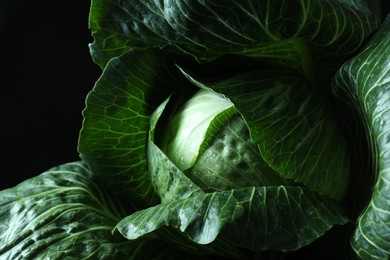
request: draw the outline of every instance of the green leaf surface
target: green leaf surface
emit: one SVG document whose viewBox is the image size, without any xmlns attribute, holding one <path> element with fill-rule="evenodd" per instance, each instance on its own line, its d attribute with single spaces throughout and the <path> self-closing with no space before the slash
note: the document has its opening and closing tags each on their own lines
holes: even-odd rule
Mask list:
<svg viewBox="0 0 390 260">
<path fill-rule="evenodd" d="M 220 191 L 255 186 L 290 185 L 294 182 L 289 182 L 272 169 L 264 160 L 261 155 L 257 144 L 251 138 L 247 123 L 234 107 L 219 114 L 211 123 L 207 132 L 208 137 L 204 141 L 200 150 L 199 157 L 193 167 L 185 172 L 187 176 L 205 191 Z"/>
<path fill-rule="evenodd" d="M 38 176 L 28 180 L 12 188 L 0 191 L 0 259 L 145 259 L 144 257 L 156 259 L 168 259 L 176 250 L 157 238 L 147 238 L 135 241 L 127 240 L 117 233 L 112 235 L 112 231 L 116 223 L 133 208 L 123 209 L 130 204 L 124 204 L 102 186 L 92 179 L 92 175 L 82 162 L 74 162 L 55 167 Z"/>
<path fill-rule="evenodd" d="M 82 159 L 86 162 L 98 179 L 105 182 L 115 192 L 145 205 L 150 205 L 156 202 L 156 197 L 152 188 L 147 172 L 146 145 L 147 145 L 150 116 L 157 106 L 174 91 L 185 85 L 179 86 L 180 80 L 173 76 L 177 69 L 174 64 L 174 60 L 153 51 L 147 51 L 136 53 L 130 53 L 110 61 L 93 89 L 88 95 L 86 102 L 86 107 L 83 113 L 84 118 L 83 125 L 80 135 L 78 150 Z"/>
<path fill-rule="evenodd" d="M 214 83 L 203 83 L 186 74 L 191 81 L 200 87 L 208 87 L 227 96 L 235 105 L 238 111 L 242 114 L 250 129 L 251 136 L 258 145 L 263 158 L 274 170 L 284 177 L 305 184 L 308 188 L 337 200 L 341 200 L 345 193 L 349 176 L 349 158 L 346 143 L 337 123 L 331 101 L 325 94 L 305 80 L 294 75 L 285 74 L 281 75 L 280 71 L 270 71 L 265 70 L 246 73 Z"/>
<path fill-rule="evenodd" d="M 390 146 L 390 19 L 388 16 L 384 23 L 361 53 L 349 61 L 341 68 L 334 81 L 335 93 L 346 93 L 350 99 L 349 101 L 351 106 L 358 110 L 360 115 L 366 126 L 366 133 L 372 149 L 372 153 L 376 167 L 376 183 L 372 191 L 371 199 L 366 208 L 357 221 L 355 232 L 351 240 L 353 248 L 360 257 L 364 259 L 388 259 L 390 255 Z"/>
<path fill-rule="evenodd" d="M 285 251 L 294 250 L 312 242 L 335 224 L 343 224 L 347 221 L 340 213 L 340 208 L 332 202 L 304 188 L 299 187 L 269 186 L 239 189 L 210 193 L 199 193 L 187 198 L 175 200 L 136 212 L 120 221 L 116 227 L 126 238 L 133 240 L 166 226 L 174 227 L 186 233 L 191 239 L 200 244 L 207 244 L 213 242 L 217 237 L 242 247 L 258 250 L 264 250 L 275 249 Z"/>
<path fill-rule="evenodd" d="M 255 1 L 220 0 L 216 1 L 171 0 L 167 1 L 137 0 L 93 0 L 89 20 L 89 25 L 95 40 L 90 46 L 92 55 L 96 63 L 103 67 L 113 57 L 119 56 L 129 50 L 140 49 L 153 46 L 158 47 L 169 45 L 176 46 L 184 52 L 195 55 L 198 60 L 210 60 L 228 53 L 268 58 L 288 63 L 293 67 L 306 67 L 307 60 L 306 53 L 307 44 L 325 49 L 329 52 L 335 52 L 343 54 L 351 53 L 357 49 L 371 31 L 377 27 L 379 18 L 377 9 L 374 4 L 367 4 L 368 1 L 346 0 L 321 1 L 315 0 L 281 0 L 271 1 L 267 0 Z M 378 0 L 373 0 L 372 3 L 378 3 Z"/>
</svg>

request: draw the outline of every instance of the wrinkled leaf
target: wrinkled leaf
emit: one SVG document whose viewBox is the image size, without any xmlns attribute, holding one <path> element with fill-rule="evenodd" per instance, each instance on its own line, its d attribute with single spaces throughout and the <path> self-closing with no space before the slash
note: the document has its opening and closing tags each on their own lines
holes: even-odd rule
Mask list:
<svg viewBox="0 0 390 260">
<path fill-rule="evenodd" d="M 209 193 L 199 193 L 187 198 L 161 204 L 144 210 L 138 211 L 119 222 L 116 228 L 127 238 L 132 240 L 166 226 L 174 227 L 184 232 L 196 242 L 202 244 L 207 244 L 212 242 L 218 237 L 239 246 L 259 250 L 277 249 L 283 251 L 295 250 L 311 242 L 328 230 L 335 224 L 343 224 L 347 221 L 340 213 L 340 208 L 332 202 L 304 188 L 298 187 L 269 186 L 263 187 L 238 189 L 221 192 Z"/>
<path fill-rule="evenodd" d="M 195 55 L 198 60 L 209 61 L 226 53 L 266 58 L 303 71 L 310 70 L 310 60 L 307 56 L 308 46 L 324 48 L 328 53 L 333 52 L 344 54 L 350 53 L 357 49 L 366 37 L 378 25 L 378 0 L 374 0 L 369 6 L 365 1 L 349 0 L 335 0 L 329 1 L 307 0 L 248 1 L 226 0 L 211 1 L 175 0 L 161 1 L 127 0 L 123 1 L 101 0 L 94 0 L 92 3 L 89 23 L 95 42 L 90 46 L 92 55 L 96 63 L 103 67 L 112 57 L 119 56 L 129 50 L 170 45 L 179 47 L 183 52 Z"/>
<path fill-rule="evenodd" d="M 211 123 L 207 132 L 208 138 L 205 139 L 199 157 L 193 167 L 184 173 L 205 191 L 220 191 L 255 186 L 291 185 L 292 183 L 283 178 L 279 173 L 270 168 L 261 155 L 258 146 L 251 136 L 246 122 L 242 116 L 234 107 L 218 115 Z"/>
<path fill-rule="evenodd" d="M 390 146 L 390 19 L 388 16 L 384 23 L 365 48 L 355 57 L 343 65 L 336 77 L 334 83 L 334 87 L 337 93 L 346 93 L 349 98 L 350 105 L 359 111 L 361 118 L 364 122 L 366 127 L 366 133 L 371 147 L 375 165 L 376 183 L 373 189 L 371 199 L 366 208 L 357 221 L 355 232 L 351 240 L 353 248 L 360 257 L 364 259 L 388 259 L 390 255 Z"/>
<path fill-rule="evenodd" d="M 133 208 L 124 209 L 131 204 L 124 204 L 93 179 L 90 172 L 82 162 L 74 162 L 55 167 L 36 177 L 25 181 L 17 186 L 0 192 L 0 259 L 7 259 L 135 259 L 146 259 L 143 257 L 150 257 L 154 259 L 165 259 L 170 257 L 176 250 L 155 237 L 132 241 L 127 240 L 117 233 L 112 235 L 112 231 L 116 223 Z"/>
</svg>

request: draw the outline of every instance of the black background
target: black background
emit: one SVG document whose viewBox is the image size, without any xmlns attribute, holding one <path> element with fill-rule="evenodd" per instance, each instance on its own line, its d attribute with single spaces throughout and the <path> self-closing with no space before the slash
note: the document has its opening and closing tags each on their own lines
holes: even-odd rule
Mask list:
<svg viewBox="0 0 390 260">
<path fill-rule="evenodd" d="M 101 71 L 99 67 L 93 63 L 89 53 L 88 44 L 94 41 L 88 28 L 88 20 L 90 1 L 82 0 L 56 1 L 28 1 L 0 0 L 0 51 L 1 65 L 0 69 L 1 113 L 0 125 L 1 131 L 0 156 L 1 160 L 0 171 L 0 189 L 13 186 L 25 179 L 38 174 L 56 165 L 72 161 L 79 160 L 77 149 L 77 141 L 82 122 L 81 112 L 85 105 L 85 97 L 100 75 Z"/>
<path fill-rule="evenodd" d="M 88 26 L 88 20 L 90 1 L 82 0 L 56 1 L 30 1 L 0 0 L 0 53 L 1 65 L 0 70 L 1 112 L 0 125 L 1 131 L 0 156 L 1 160 L 0 169 L 0 189 L 13 186 L 27 178 L 37 175 L 54 166 L 79 159 L 77 151 L 77 141 L 82 122 L 81 112 L 84 107 L 84 99 L 102 71 L 93 62 L 89 53 L 88 44 L 93 41 Z M 384 13 L 388 12 L 388 7 Z"/>
</svg>

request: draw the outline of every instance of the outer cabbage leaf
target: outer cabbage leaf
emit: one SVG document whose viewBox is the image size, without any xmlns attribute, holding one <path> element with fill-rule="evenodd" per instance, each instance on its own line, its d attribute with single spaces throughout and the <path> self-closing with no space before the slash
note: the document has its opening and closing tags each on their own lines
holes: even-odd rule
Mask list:
<svg viewBox="0 0 390 260">
<path fill-rule="evenodd" d="M 349 158 L 346 141 L 338 126 L 334 113 L 331 100 L 322 92 L 305 79 L 285 73 L 282 77 L 279 71 L 262 70 L 243 74 L 214 83 L 202 83 L 184 72 L 191 81 L 200 87 L 207 87 L 225 95 L 233 102 L 238 110 L 244 117 L 249 127 L 252 138 L 258 144 L 262 157 L 274 170 L 284 177 L 305 184 L 308 188 L 339 201 L 343 198 L 347 187 L 349 175 Z"/>
<path fill-rule="evenodd" d="M 157 123 L 166 105 L 166 100 L 156 111 L 152 116 L 150 138 L 148 148 L 150 170 L 155 188 L 162 200 L 161 204 L 134 213 L 120 221 L 116 227 L 127 238 L 133 240 L 167 226 L 175 228 L 185 233 L 195 242 L 201 244 L 224 241 L 236 246 L 257 250 L 268 250 L 275 249 L 283 251 L 295 250 L 313 241 L 336 224 L 343 224 L 347 221 L 340 208 L 335 202 L 305 188 L 296 186 L 275 186 L 249 187 L 238 189 L 207 193 L 202 190 L 174 165 L 154 143 L 154 136 Z"/>
<path fill-rule="evenodd" d="M 12 188 L 0 191 L 0 259 L 7 259 L 135 259 L 143 259 L 147 258 L 160 259 L 168 259 L 178 252 L 172 247 L 155 237 L 149 237 L 136 241 L 130 241 L 117 234 L 112 234 L 112 230 L 118 221 L 130 211 L 123 208 L 131 204 L 124 204 L 102 186 L 92 179 L 92 175 L 82 162 L 74 162 L 55 167 L 40 175 L 28 180 Z"/>
<path fill-rule="evenodd" d="M 379 19 L 378 10 L 379 0 L 368 1 L 352 0 L 333 0 L 329 1 L 307 0 L 303 1 L 299 0 L 251 0 L 247 1 L 227 0 L 210 1 L 176 0 L 161 1 L 149 0 L 114 0 L 93 0 L 91 8 L 89 23 L 95 42 L 90 46 L 92 55 L 96 63 L 103 67 L 112 57 L 119 56 L 129 50 L 151 47 L 162 47 L 168 45 L 176 46 L 186 53 L 193 54 L 199 61 L 209 61 L 226 53 L 268 58 L 272 59 L 303 71 L 310 68 L 310 61 L 307 57 L 307 45 L 316 46 L 330 53 L 348 54 L 356 50 L 371 31 L 377 27 Z"/>
<path fill-rule="evenodd" d="M 335 92 L 339 95 L 343 94 L 342 99 L 347 94 L 349 98 L 349 105 L 353 107 L 357 110 L 365 124 L 367 136 L 372 150 L 373 157 L 376 167 L 376 183 L 372 191 L 371 199 L 365 210 L 358 219 L 355 232 L 351 240 L 353 248 L 360 257 L 364 259 L 388 259 L 390 255 L 390 139 L 390 17 L 387 17 L 382 26 L 363 50 L 355 57 L 343 65 L 339 72 L 335 78 L 334 83 Z"/>
<path fill-rule="evenodd" d="M 139 211 L 125 218 L 117 224 L 117 229 L 126 237 L 131 240 L 136 239 L 160 228 L 168 226 L 176 228 L 185 233 L 194 241 L 201 244 L 207 244 L 213 242 L 217 237 L 238 246 L 256 250 L 267 250 L 274 249 L 282 251 L 288 251 L 295 250 L 312 242 L 336 224 L 343 224 L 347 221 L 340 213 L 340 208 L 332 202 L 303 187 L 267 186 L 269 187 L 255 187 L 210 193 L 199 193 L 184 199 L 175 200 Z"/>
<path fill-rule="evenodd" d="M 185 87 L 185 82 L 174 76 L 179 74 L 174 64 L 174 60 L 153 51 L 146 51 L 137 53 L 130 53 L 110 61 L 93 89 L 87 96 L 86 107 L 83 113 L 84 119 L 82 129 L 80 133 L 78 150 L 82 158 L 88 165 L 100 181 L 104 181 L 115 192 L 132 199 L 136 202 L 149 206 L 157 201 L 156 197 L 147 174 L 146 148 L 149 125 L 150 115 L 161 102 L 177 88 Z"/>
</svg>

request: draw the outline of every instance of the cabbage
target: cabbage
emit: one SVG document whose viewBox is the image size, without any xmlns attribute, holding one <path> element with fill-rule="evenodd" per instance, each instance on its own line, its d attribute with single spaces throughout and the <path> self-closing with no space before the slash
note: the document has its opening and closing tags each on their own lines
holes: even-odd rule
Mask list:
<svg viewBox="0 0 390 260">
<path fill-rule="evenodd" d="M 199 259 L 234 258 L 239 259 L 338 258 L 386 259 L 390 258 L 390 163 L 389 159 L 390 143 L 390 18 L 383 16 L 381 1 L 335 0 L 308 0 L 244 1 L 232 0 L 196 1 L 94 0 L 91 5 L 89 25 L 94 39 L 90 46 L 91 57 L 104 71 L 87 97 L 83 123 L 77 147 L 81 161 L 55 167 L 12 188 L 0 191 L 0 258 L 38 258 Z"/>
</svg>

